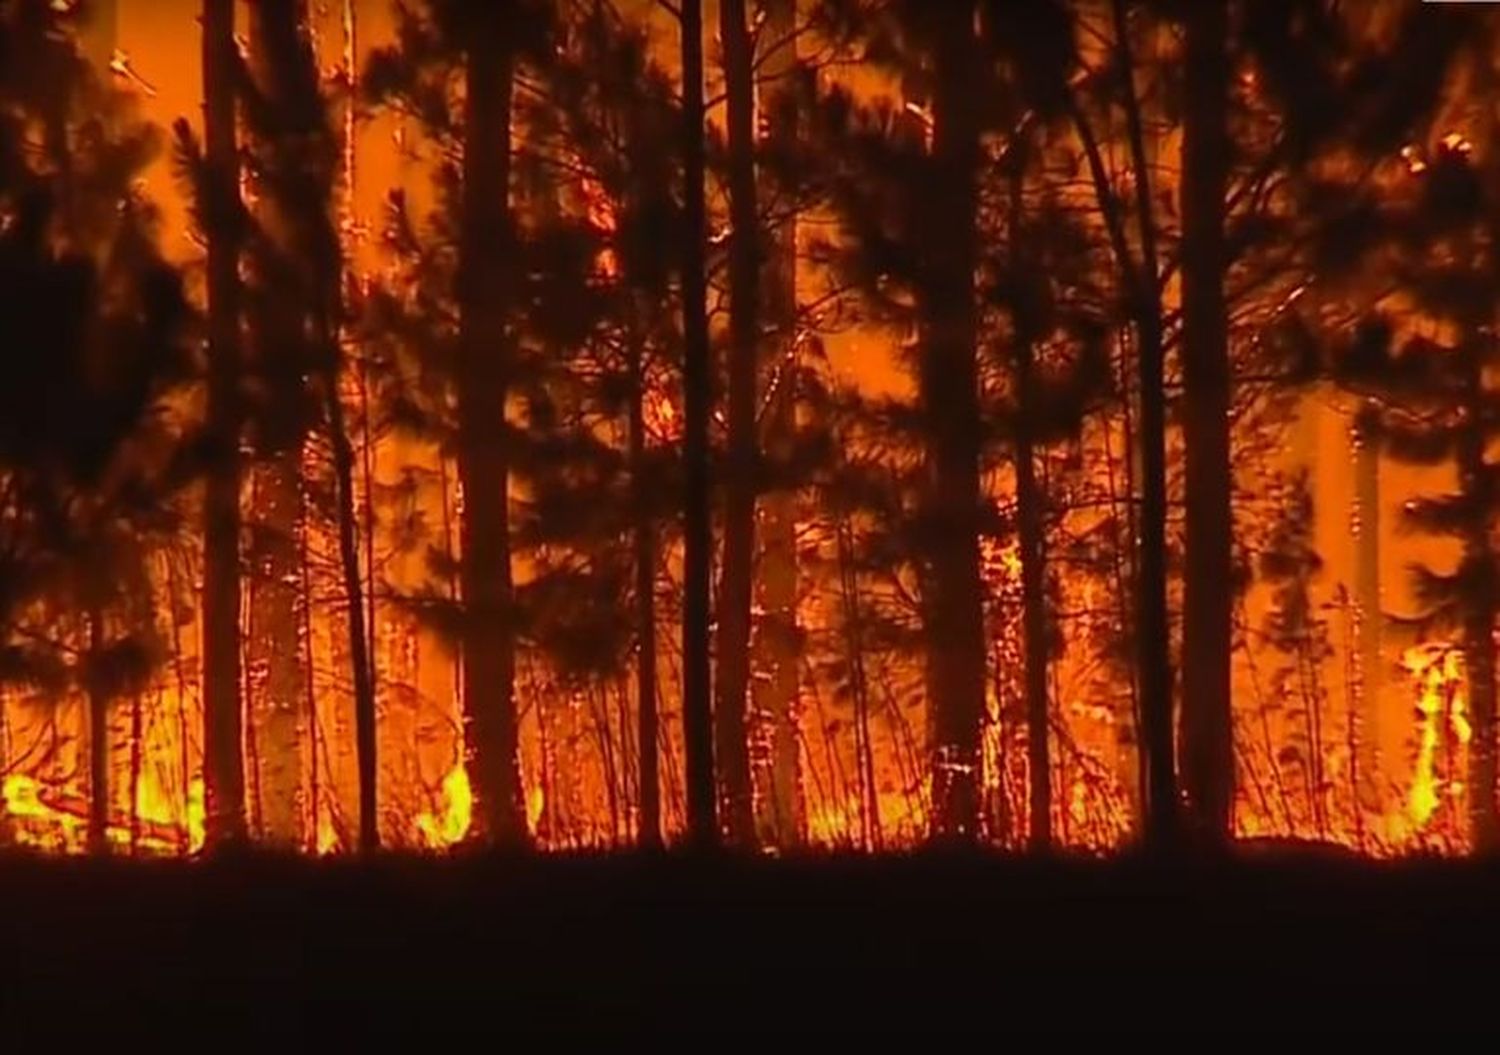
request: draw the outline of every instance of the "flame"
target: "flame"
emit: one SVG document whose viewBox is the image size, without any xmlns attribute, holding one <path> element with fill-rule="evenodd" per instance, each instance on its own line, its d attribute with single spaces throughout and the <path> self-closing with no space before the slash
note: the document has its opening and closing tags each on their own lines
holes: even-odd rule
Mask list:
<svg viewBox="0 0 1500 1055">
<path fill-rule="evenodd" d="M 526 797 L 526 809 L 528 825 L 532 831 L 536 830 L 543 812 L 545 804 L 545 795 L 541 786 L 537 785 L 530 789 Z"/>
<path fill-rule="evenodd" d="M 1462 781 L 1449 781 L 1446 789 L 1437 771 L 1436 758 L 1445 711 L 1454 737 L 1460 745 L 1467 744 L 1473 732 L 1466 716 L 1462 654 L 1458 649 L 1444 646 L 1420 645 L 1407 650 L 1401 664 L 1410 674 L 1418 692 L 1416 711 L 1418 718 L 1417 751 L 1412 782 L 1406 797 L 1406 816 L 1419 832 L 1428 825 L 1441 804 L 1444 792 L 1453 798 L 1463 792 Z"/>
<path fill-rule="evenodd" d="M 183 822 L 183 811 L 156 781 L 143 778 L 136 791 L 135 817 L 150 824 L 173 827 Z M 188 838 L 188 852 L 193 853 L 201 849 L 206 839 L 205 816 L 205 791 L 203 779 L 193 778 L 189 784 L 185 815 Z"/>
<path fill-rule="evenodd" d="M 446 849 L 461 842 L 469 830 L 472 818 L 472 791 L 465 765 L 460 761 L 444 777 L 440 789 L 442 807 L 440 813 L 422 812 L 416 819 L 416 826 L 426 846 L 433 849 Z"/>
</svg>

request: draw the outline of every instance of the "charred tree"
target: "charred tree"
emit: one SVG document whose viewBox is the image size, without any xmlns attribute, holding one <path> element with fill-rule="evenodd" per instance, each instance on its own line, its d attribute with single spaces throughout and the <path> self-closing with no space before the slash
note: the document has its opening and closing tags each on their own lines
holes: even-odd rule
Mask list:
<svg viewBox="0 0 1500 1055">
<path fill-rule="evenodd" d="M 522 795 L 515 695 L 515 624 L 509 516 L 509 442 L 506 410 L 513 341 L 508 322 L 513 287 L 514 227 L 510 204 L 514 52 L 507 11 L 499 5 L 473 9 L 466 23 L 464 140 L 458 286 L 459 344 L 456 383 L 458 410 L 457 466 L 464 499 L 460 530 L 460 577 L 464 608 L 463 668 L 465 748 L 477 800 L 476 817 L 484 839 L 510 850 L 527 846 L 529 838 Z"/>
<path fill-rule="evenodd" d="M 1018 292 L 1014 305 L 1015 381 L 1017 405 L 1014 454 L 1016 481 L 1017 530 L 1022 586 L 1022 623 L 1025 672 L 1025 698 L 1029 780 L 1029 844 L 1034 851 L 1045 852 L 1052 846 L 1050 731 L 1046 581 L 1045 494 L 1036 477 L 1036 441 L 1039 429 L 1036 366 L 1036 298 Z M 1012 286 L 1019 291 L 1035 281 L 1034 264 L 1028 253 L 1030 236 L 1024 227 L 1025 144 L 1018 142 L 1011 146 L 1010 174 L 1010 221 Z"/>
<path fill-rule="evenodd" d="M 979 549 L 981 424 L 979 411 L 974 292 L 980 146 L 979 57 L 971 2 L 946 4 L 933 11 L 935 85 L 932 106 L 932 186 L 925 197 L 928 268 L 918 312 L 921 352 L 918 381 L 928 475 L 924 533 L 930 595 L 923 598 L 934 741 L 932 838 L 940 842 L 973 842 L 979 835 L 980 735 L 985 696 L 986 662 Z"/>
<path fill-rule="evenodd" d="M 311 424 L 310 396 L 306 388 L 312 353 L 305 336 L 312 308 L 307 277 L 297 256 L 301 229 L 315 203 L 296 200 L 287 193 L 287 181 L 305 177 L 292 169 L 304 162 L 299 147 L 309 134 L 295 108 L 299 105 L 287 50 L 295 45 L 299 4 L 285 0 L 255 6 L 248 25 L 251 104 L 246 106 L 248 151 L 252 175 L 261 185 L 254 211 L 256 228 L 250 251 L 252 282 L 248 304 L 253 369 L 261 400 L 255 418 L 258 460 L 251 470 L 253 496 L 250 529 L 249 627 L 245 642 L 247 714 L 256 751 L 252 754 L 258 838 L 288 849 L 300 842 L 298 806 L 301 773 L 300 724 L 304 701 L 306 655 L 299 610 L 299 539 L 307 527 L 303 450 Z"/>
<path fill-rule="evenodd" d="M 684 588 L 682 624 L 683 708 L 686 751 L 689 840 L 701 850 L 716 847 L 720 838 L 717 816 L 709 639 L 712 548 L 709 421 L 712 407 L 711 370 L 706 301 L 705 249 L 706 245 L 702 11 L 701 0 L 684 0 L 680 7 L 681 63 L 683 83 L 682 130 L 683 212 L 681 286 L 684 345 L 683 383 L 684 399 Z"/>
<path fill-rule="evenodd" d="M 756 629 L 754 656 L 764 675 L 752 678 L 752 693 L 762 746 L 765 794 L 761 795 L 760 840 L 785 849 L 801 843 L 804 827 L 797 728 L 799 699 L 797 493 L 784 483 L 763 496 L 757 578 L 763 614 Z M 768 389 L 763 401 L 763 444 L 767 459 L 782 465 L 792 456 L 797 392 L 797 222 L 795 213 L 771 229 L 762 272 L 766 328 L 773 340 L 766 376 Z M 792 86 L 798 55 L 795 0 L 769 0 L 763 35 L 771 43 L 760 64 L 766 81 L 765 134 L 773 149 L 791 152 L 798 138 L 798 101 Z"/>
<path fill-rule="evenodd" d="M 646 384 L 642 350 L 638 345 L 632 347 L 629 365 L 628 456 L 632 491 L 636 624 L 636 679 L 639 767 L 639 843 L 647 850 L 659 849 L 662 844 L 659 761 L 659 739 L 656 604 L 657 545 L 650 477 L 647 471 L 647 441 L 645 417 Z"/>
<path fill-rule="evenodd" d="M 1141 260 L 1128 268 L 1131 306 L 1135 332 L 1139 395 L 1140 509 L 1135 591 L 1137 618 L 1134 633 L 1136 673 L 1146 771 L 1146 840 L 1159 846 L 1172 844 L 1178 838 L 1179 810 L 1174 741 L 1174 706 L 1168 593 L 1166 457 L 1166 406 L 1162 296 L 1150 174 L 1125 0 L 1112 0 L 1115 44 L 1119 57 Z M 1106 186 L 1098 186 L 1101 201 L 1113 192 Z"/>
<path fill-rule="evenodd" d="M 304 0 L 269 0 L 255 7 L 252 24 L 255 85 L 250 111 L 255 165 L 264 182 L 257 316 L 266 328 L 262 338 L 263 360 L 270 369 L 268 389 L 283 401 L 263 415 L 262 426 L 270 438 L 272 471 L 265 483 L 274 489 L 263 557 L 267 579 L 266 643 L 283 643 L 290 656 L 270 656 L 267 673 L 274 721 L 261 745 L 268 760 L 266 798 L 269 810 L 288 813 L 294 826 L 300 789 L 299 727 L 305 683 L 300 665 L 308 661 L 298 608 L 301 561 L 297 534 L 307 513 L 300 482 L 303 440 L 315 422 L 325 428 L 333 469 L 332 503 L 354 707 L 359 800 L 359 848 L 366 853 L 378 849 L 376 712 L 364 590 L 359 558 L 353 451 L 341 400 L 342 251 L 334 215 L 341 150 L 321 88 Z M 295 465 L 298 476 L 285 478 Z"/>
<path fill-rule="evenodd" d="M 746 26 L 744 0 L 721 0 L 720 10 L 728 109 L 730 232 L 729 252 L 730 338 L 728 380 L 728 449 L 725 487 L 723 560 L 717 605 L 716 762 L 721 783 L 726 835 L 733 846 L 750 849 L 756 842 L 754 800 L 748 742 L 747 699 L 750 683 L 750 640 L 758 464 L 757 393 L 760 335 L 760 238 L 754 148 L 754 97 L 752 43 Z"/>
<path fill-rule="evenodd" d="M 203 224 L 207 241 L 208 325 L 208 438 L 211 446 L 203 510 L 204 580 L 202 598 L 204 723 L 204 764 L 208 841 L 211 848 L 243 841 L 246 835 L 244 787 L 240 653 L 240 441 L 240 263 L 242 218 L 234 88 L 238 56 L 234 38 L 234 0 L 204 0 L 202 15 L 202 56 L 205 136 Z"/>
<path fill-rule="evenodd" d="M 1204 0 L 1187 8 L 1180 208 L 1182 218 L 1183 438 L 1186 478 L 1186 526 L 1183 621 L 1181 751 L 1184 792 L 1194 835 L 1215 843 L 1229 839 L 1234 787 L 1233 730 L 1231 711 L 1231 662 L 1234 589 L 1231 498 L 1230 401 L 1231 377 L 1224 284 L 1228 260 L 1225 236 L 1226 195 L 1231 147 L 1228 130 L 1228 13 L 1226 0 Z"/>
</svg>

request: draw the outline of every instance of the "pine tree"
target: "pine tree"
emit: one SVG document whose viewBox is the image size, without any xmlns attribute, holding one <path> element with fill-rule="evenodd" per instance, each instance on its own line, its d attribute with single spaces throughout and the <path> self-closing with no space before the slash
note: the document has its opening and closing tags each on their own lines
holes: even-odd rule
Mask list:
<svg viewBox="0 0 1500 1055">
<path fill-rule="evenodd" d="M 268 488 L 261 495 L 270 520 L 267 569 L 274 581 L 259 586 L 276 592 L 270 637 L 291 654 L 270 660 L 276 734 L 264 746 L 279 755 L 269 773 L 282 772 L 271 793 L 296 799 L 300 776 L 296 730 L 304 686 L 300 663 L 304 661 L 298 613 L 297 521 L 304 516 L 300 476 L 303 439 L 309 429 L 322 426 L 329 444 L 333 473 L 333 510 L 354 703 L 360 810 L 359 848 L 366 853 L 379 848 L 375 700 L 354 492 L 354 453 L 341 399 L 342 251 L 334 215 L 340 151 L 323 94 L 303 0 L 271 0 L 256 7 L 252 27 L 254 82 L 246 87 L 246 110 L 253 168 L 262 196 L 252 255 L 257 282 L 252 317 L 259 334 L 261 379 L 267 398 L 256 421 L 269 458 Z"/>
<path fill-rule="evenodd" d="M 240 646 L 241 564 L 240 544 L 241 344 L 240 258 L 243 222 L 240 194 L 234 82 L 238 65 L 232 0 L 205 0 L 202 15 L 202 54 L 204 113 L 203 189 L 199 209 L 208 249 L 209 388 L 206 433 L 211 449 L 204 496 L 204 585 L 202 594 L 205 781 L 210 845 L 242 841 L 246 835 L 241 735 L 242 717 Z"/>
<path fill-rule="evenodd" d="M 46 687 L 57 699 L 76 689 L 85 695 L 90 805 L 87 845 L 97 853 L 107 850 L 111 800 L 109 721 L 113 704 L 138 690 L 151 670 L 157 635 L 146 570 L 152 552 L 177 526 L 182 436 L 164 408 L 188 376 L 187 307 L 179 274 L 162 259 L 154 240 L 154 212 L 133 185 L 159 146 L 153 130 L 133 119 L 122 96 L 97 78 L 77 48 L 77 12 L 42 3 L 22 3 L 0 12 L 0 52 L 8 57 L 0 83 L 0 280 L 8 293 L 0 317 L 0 338 L 10 351 L 8 387 L 0 411 L 0 473 L 12 498 L 0 520 L 0 593 L 5 681 Z"/>
<path fill-rule="evenodd" d="M 702 15 L 702 0 L 683 0 L 679 14 L 681 39 L 683 226 L 681 234 L 681 308 L 683 319 L 684 495 L 683 704 L 687 766 L 689 839 L 698 848 L 709 849 L 719 842 L 714 769 L 709 642 L 711 561 L 712 557 L 709 424 L 712 400 L 711 372 L 706 299 L 706 246 Z"/>
<path fill-rule="evenodd" d="M 1443 141 L 1410 181 L 1411 185 L 1386 211 L 1396 250 L 1388 266 L 1410 302 L 1413 322 L 1400 327 L 1377 315 L 1367 320 L 1342 355 L 1339 368 L 1346 381 L 1373 396 L 1362 427 L 1391 457 L 1418 465 L 1450 464 L 1456 472 L 1456 490 L 1409 501 L 1403 514 L 1415 531 L 1456 540 L 1462 550 L 1458 565 L 1450 573 L 1425 565 L 1416 568 L 1417 622 L 1422 629 L 1456 629 L 1462 643 L 1469 693 L 1472 732 L 1467 779 L 1470 836 L 1477 852 L 1492 852 L 1500 842 L 1496 803 L 1495 720 L 1496 700 L 1494 635 L 1498 616 L 1496 555 L 1491 540 L 1500 512 L 1495 469 L 1487 454 L 1498 412 L 1488 376 L 1497 356 L 1489 325 L 1495 299 L 1493 246 L 1488 243 L 1498 211 L 1490 189 L 1493 158 L 1476 154 L 1469 141 L 1455 134 Z"/>
<path fill-rule="evenodd" d="M 728 110 L 730 342 L 728 380 L 728 452 L 726 464 L 723 559 L 717 609 L 716 761 L 723 789 L 724 821 L 731 844 L 751 848 L 756 840 L 753 791 L 748 742 L 747 701 L 750 685 L 750 640 L 754 563 L 758 446 L 758 382 L 761 336 L 760 301 L 761 260 L 754 134 L 753 48 L 743 0 L 720 0 L 720 37 L 723 43 Z"/>
</svg>

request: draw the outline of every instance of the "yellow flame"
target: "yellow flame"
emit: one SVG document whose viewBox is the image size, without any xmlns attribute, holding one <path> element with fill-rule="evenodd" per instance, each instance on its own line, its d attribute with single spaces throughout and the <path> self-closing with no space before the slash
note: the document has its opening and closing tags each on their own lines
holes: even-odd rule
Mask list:
<svg viewBox="0 0 1500 1055">
<path fill-rule="evenodd" d="M 543 789 L 539 785 L 534 787 L 527 793 L 526 800 L 527 821 L 530 828 L 535 831 L 542 815 L 545 805 L 545 798 Z"/>
<path fill-rule="evenodd" d="M 1466 701 L 1462 690 L 1464 675 L 1461 652 L 1456 649 L 1418 646 L 1406 651 L 1401 664 L 1412 676 L 1418 691 L 1416 709 L 1419 716 L 1418 745 L 1415 767 L 1406 805 L 1408 816 L 1419 830 L 1428 824 L 1441 802 L 1441 790 L 1435 762 L 1441 726 L 1445 709 L 1455 738 L 1465 745 L 1473 734 L 1466 716 Z M 1460 792 L 1462 787 L 1456 782 L 1448 790 L 1451 795 Z"/>
<path fill-rule="evenodd" d="M 444 778 L 441 785 L 442 810 L 439 814 L 424 812 L 417 817 L 417 828 L 427 846 L 436 849 L 448 848 L 462 841 L 469 829 L 472 817 L 472 790 L 465 766 L 460 760 Z"/>
</svg>

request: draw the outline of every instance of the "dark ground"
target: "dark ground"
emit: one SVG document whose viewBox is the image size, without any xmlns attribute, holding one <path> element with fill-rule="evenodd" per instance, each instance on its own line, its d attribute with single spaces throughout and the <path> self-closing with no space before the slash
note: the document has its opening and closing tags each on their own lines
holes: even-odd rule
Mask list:
<svg viewBox="0 0 1500 1055">
<path fill-rule="evenodd" d="M 488 1048 L 516 1030 L 692 1027 L 717 1048 L 750 1031 L 773 1028 L 790 1040 L 816 1029 L 896 1031 L 937 1025 L 983 1031 L 999 1042 L 1020 1027 L 1043 1029 L 1060 1038 L 1084 1030 L 1191 1028 L 1224 1036 L 1270 1026 L 1293 1041 L 1311 1025 L 1338 1029 L 1453 1028 L 1500 1022 L 1500 866 L 1462 862 L 1371 863 L 1305 850 L 1162 866 L 1128 859 L 1107 862 L 935 857 L 730 861 L 587 858 L 307 861 L 263 857 L 184 864 L 0 858 L 0 1044 L 24 1029 L 45 1029 L 60 1041 L 117 1029 L 215 1050 L 220 1042 L 291 1040 L 335 1030 L 343 1037 L 463 1032 Z"/>
</svg>

